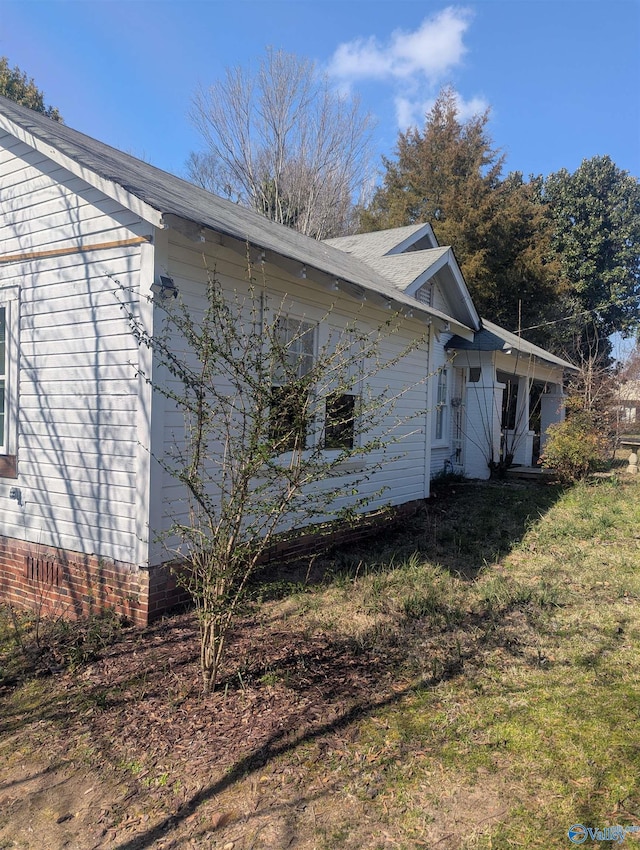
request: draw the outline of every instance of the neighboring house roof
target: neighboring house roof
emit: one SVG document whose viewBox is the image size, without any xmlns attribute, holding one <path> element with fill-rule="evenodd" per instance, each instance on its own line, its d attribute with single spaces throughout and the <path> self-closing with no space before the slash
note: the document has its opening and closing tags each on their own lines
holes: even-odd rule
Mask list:
<svg viewBox="0 0 640 850">
<path fill-rule="evenodd" d="M 422 223 L 395 228 L 323 240 L 327 244 L 354 255 L 366 261 L 389 254 L 401 253 L 413 250 L 423 250 L 438 247 L 438 242 L 430 225 L 426 223 Z"/>
<path fill-rule="evenodd" d="M 347 283 L 423 315 L 436 317 L 445 322 L 454 322 L 453 318 L 406 295 L 381 273 L 359 258 L 337 248 L 300 234 L 257 213 L 219 197 L 184 180 L 0 96 L 0 127 L 11 133 L 122 203 L 136 199 L 139 203 L 129 207 L 156 226 L 169 226 L 173 217 L 216 232 L 244 244 L 248 243 L 267 253 L 266 260 L 274 259 L 269 253 L 294 261 L 307 268 L 307 277 L 313 268 L 330 279 Z M 455 320 L 455 331 L 464 335 L 471 331 L 463 322 Z M 429 225 L 415 227 L 414 237 L 419 232 L 428 233 Z"/>
<path fill-rule="evenodd" d="M 513 333 L 506 330 L 486 319 L 482 319 L 482 329 L 474 334 L 473 340 L 467 340 L 455 334 L 445 345 L 446 350 L 495 351 L 500 351 L 504 352 L 517 351 L 524 355 L 534 357 L 546 363 L 562 367 L 568 371 L 578 372 L 578 369 L 574 365 Z"/>
</svg>

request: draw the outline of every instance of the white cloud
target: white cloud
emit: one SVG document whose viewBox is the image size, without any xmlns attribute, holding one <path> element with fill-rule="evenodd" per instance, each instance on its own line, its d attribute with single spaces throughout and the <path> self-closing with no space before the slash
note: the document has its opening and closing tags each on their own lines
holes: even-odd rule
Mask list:
<svg viewBox="0 0 640 850">
<path fill-rule="evenodd" d="M 466 51 L 463 41 L 463 37 L 470 23 L 472 13 L 466 8 L 447 7 L 436 15 L 424 20 L 418 29 L 412 32 L 397 30 L 393 32 L 387 44 L 381 44 L 376 38 L 358 39 L 339 45 L 329 63 L 327 71 L 330 75 L 343 80 L 392 78 L 398 80 L 423 76 L 432 83 L 442 79 L 460 62 Z"/>
<path fill-rule="evenodd" d="M 404 131 L 413 126 L 421 129 L 424 125 L 426 116 L 432 108 L 436 99 L 432 97 L 426 100 L 412 99 L 399 94 L 394 100 L 397 123 L 399 129 Z M 455 94 L 459 120 L 463 122 L 475 116 L 484 112 L 489 108 L 489 104 L 482 98 L 476 97 L 466 100 L 456 91 Z"/>
</svg>

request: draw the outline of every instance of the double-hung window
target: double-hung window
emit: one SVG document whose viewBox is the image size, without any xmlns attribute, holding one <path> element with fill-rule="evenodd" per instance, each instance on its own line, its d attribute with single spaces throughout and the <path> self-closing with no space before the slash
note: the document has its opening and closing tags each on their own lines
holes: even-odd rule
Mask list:
<svg viewBox="0 0 640 850">
<path fill-rule="evenodd" d="M 271 400 L 269 424 L 269 435 L 273 450 L 277 453 L 305 450 L 311 425 L 309 412 L 311 387 L 309 377 L 314 365 L 317 325 L 290 317 L 278 317 L 273 338 L 274 378 L 271 389 Z"/>
<path fill-rule="evenodd" d="M 13 325 L 17 318 L 17 299 L 10 299 L 0 290 L 0 477 L 16 478 L 16 431 L 17 427 L 16 404 L 16 369 Z"/>
<path fill-rule="evenodd" d="M 317 324 L 287 316 L 277 318 L 272 336 L 273 378 L 271 388 L 269 418 L 269 438 L 273 453 L 278 454 L 291 451 L 301 451 L 310 447 L 310 442 L 321 441 L 321 448 L 328 450 L 342 450 L 354 448 L 356 396 L 353 392 L 336 390 L 327 394 L 323 402 L 316 394 L 313 371 L 316 360 L 319 328 Z M 319 420 L 324 415 L 324 428 Z"/>
<path fill-rule="evenodd" d="M 446 436 L 447 410 L 448 396 L 448 373 L 446 368 L 442 368 L 438 375 L 437 392 L 435 415 L 435 440 L 440 441 L 444 440 Z"/>
</svg>

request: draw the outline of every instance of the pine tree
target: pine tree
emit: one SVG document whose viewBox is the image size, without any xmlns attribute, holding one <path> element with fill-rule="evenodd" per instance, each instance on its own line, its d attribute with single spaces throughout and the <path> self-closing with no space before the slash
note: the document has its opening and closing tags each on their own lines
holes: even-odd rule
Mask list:
<svg viewBox="0 0 640 850">
<path fill-rule="evenodd" d="M 384 159 L 385 171 L 382 185 L 376 192 L 369 207 L 361 213 L 361 230 L 366 231 L 423 222 L 430 222 L 440 243 L 452 246 L 479 312 L 512 330 L 540 324 L 543 319 L 556 315 L 555 264 L 549 260 L 549 219 L 540 197 L 540 177 L 526 182 L 518 172 L 502 177 L 504 157 L 494 146 L 487 129 L 489 111 L 464 121 L 460 119 L 455 91 L 444 89 L 427 116 L 423 132 L 414 128 L 399 134 L 395 159 Z M 548 335 L 543 327 L 528 336 L 544 345 Z"/>
<path fill-rule="evenodd" d="M 62 118 L 57 108 L 45 105 L 43 92 L 37 87 L 33 78 L 29 78 L 17 65 L 10 69 L 7 57 L 3 56 L 0 60 L 0 94 L 18 103 L 43 114 L 58 122 L 62 122 Z"/>
</svg>

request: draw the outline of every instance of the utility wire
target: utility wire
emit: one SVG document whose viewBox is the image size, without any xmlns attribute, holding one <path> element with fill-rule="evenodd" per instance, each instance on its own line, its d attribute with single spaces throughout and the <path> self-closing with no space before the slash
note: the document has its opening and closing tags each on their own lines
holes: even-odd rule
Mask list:
<svg viewBox="0 0 640 850">
<path fill-rule="evenodd" d="M 568 316 L 558 319 L 549 321 L 522 329 L 523 332 L 544 327 L 562 322 L 582 316 L 600 312 L 603 309 L 609 306 L 616 305 L 622 306 L 628 302 L 640 300 L 637 294 L 621 300 L 615 300 L 613 299 L 598 306 L 598 307 L 573 313 Z"/>
</svg>

